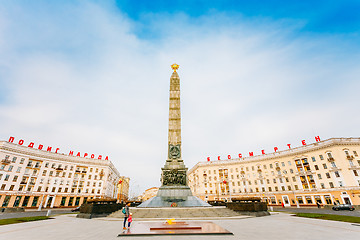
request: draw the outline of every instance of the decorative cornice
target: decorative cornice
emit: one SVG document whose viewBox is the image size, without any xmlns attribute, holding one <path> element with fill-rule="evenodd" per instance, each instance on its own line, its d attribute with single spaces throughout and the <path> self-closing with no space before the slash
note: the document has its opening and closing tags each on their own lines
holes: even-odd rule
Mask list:
<svg viewBox="0 0 360 240">
<path fill-rule="evenodd" d="M 188 174 L 194 172 L 197 168 L 205 166 L 224 166 L 246 163 L 250 163 L 266 161 L 274 159 L 280 159 L 278 158 L 288 157 L 305 154 L 309 152 L 315 151 L 321 149 L 323 149 L 334 146 L 351 145 L 360 145 L 360 138 L 331 138 L 325 140 L 307 145 L 289 149 L 272 153 L 250 157 L 238 158 L 227 160 L 214 161 L 206 162 L 199 162 L 193 167 L 188 171 Z"/>
<path fill-rule="evenodd" d="M 34 148 L 31 148 L 4 141 L 0 141 L 0 150 L 9 151 L 9 152 L 21 154 L 31 158 L 31 159 L 45 161 L 50 159 L 58 161 L 62 161 L 71 162 L 78 164 L 95 165 L 114 167 L 111 161 L 107 160 L 91 159 L 81 157 L 71 156 L 66 155 L 62 153 L 58 153 L 50 152 L 45 151 Z"/>
</svg>

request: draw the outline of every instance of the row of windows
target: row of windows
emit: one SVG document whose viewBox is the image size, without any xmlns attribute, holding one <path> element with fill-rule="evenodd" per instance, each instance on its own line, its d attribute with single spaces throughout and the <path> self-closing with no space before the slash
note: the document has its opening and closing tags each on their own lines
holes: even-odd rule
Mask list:
<svg viewBox="0 0 360 240">
<path fill-rule="evenodd" d="M 251 188 L 247 189 L 245 188 L 244 187 L 243 192 L 240 188 L 238 189 L 233 188 L 232 191 L 234 193 L 245 193 L 262 192 L 266 192 L 266 188 L 265 187 L 261 187 L 263 188 L 255 188 L 254 190 Z M 280 187 L 281 191 L 291 191 L 293 190 L 291 186 L 288 185 L 286 189 L 286 186 L 282 186 Z M 275 188 L 269 187 L 267 188 L 268 190 L 268 192 L 279 191 L 279 187 L 277 186 L 273 187 Z M 209 194 L 207 193 L 214 194 L 218 194 L 218 190 L 209 190 L 211 191 L 205 190 L 205 194 Z M 229 188 L 223 188 L 221 192 L 221 194 L 229 194 L 230 192 Z M 329 186 L 330 188 L 334 188 L 335 187 L 333 182 L 329 182 Z M 339 180 L 338 185 L 339 187 L 343 186 L 343 182 Z M 326 187 L 324 183 L 320 183 L 321 187 L 323 190 Z M 298 185 L 294 185 L 295 190 L 299 190 L 299 189 Z M 358 180 L 358 184 L 360 187 L 360 180 Z"/>
<path fill-rule="evenodd" d="M 37 161 L 29 160 L 28 164 L 27 162 L 27 167 L 41 168 L 41 162 Z M 68 165 L 65 165 L 63 169 L 62 164 L 55 165 L 57 164 L 53 163 L 52 162 L 51 168 L 56 169 L 66 170 L 68 169 Z M 76 171 L 82 171 L 86 172 L 86 168 L 84 168 L 76 167 Z M 11 162 L 14 163 L 16 163 L 17 157 L 13 157 Z M 20 164 L 24 164 L 25 159 L 21 157 Z M 10 156 L 11 155 L 6 155 L 5 158 L 5 160 L 9 160 Z M 45 165 L 46 168 L 48 168 L 50 164 L 49 162 L 46 162 Z M 71 172 L 72 171 L 74 170 L 74 166 L 70 166 L 69 168 Z M 95 173 L 98 173 L 100 169 L 96 168 L 95 168 Z M 90 172 L 93 172 L 93 168 L 90 168 Z M 33 167 L 33 162 L 35 162 L 35 164 Z"/>
<path fill-rule="evenodd" d="M 76 188 L 61 188 L 62 187 L 58 188 L 58 190 L 59 193 L 63 192 L 64 193 L 76 193 L 74 192 L 81 193 L 82 191 L 82 189 L 77 189 L 77 191 L 76 192 Z M 45 189 L 41 186 L 39 186 L 36 192 L 42 192 L 40 191 L 44 190 L 44 192 L 49 192 L 50 189 L 52 193 L 56 192 L 56 187 L 51 188 L 47 187 Z M 6 189 L 6 184 L 2 184 L 0 190 L 5 190 L 13 191 L 15 187 L 15 185 L 11 185 L 10 184 L 9 189 Z M 96 189 L 85 189 L 85 193 L 89 193 L 90 191 L 91 190 L 91 193 L 95 193 L 95 191 Z M 20 185 L 18 191 L 24 191 L 25 189 L 26 188 L 22 185 Z M 30 192 L 30 191 L 34 190 L 32 186 L 29 186 L 26 190 Z M 101 189 L 98 189 L 96 194 L 100 194 Z"/>
<path fill-rule="evenodd" d="M 344 150 L 345 153 L 347 157 L 351 157 L 349 153 L 349 150 Z M 333 159 L 331 152 L 327 152 L 328 157 L 332 159 Z M 274 163 L 275 167 L 280 167 L 280 163 L 278 162 L 276 162 Z M 324 160 L 324 156 L 323 155 L 319 155 L 320 160 Z M 313 162 L 316 162 L 316 158 L 314 156 L 312 157 L 311 157 Z M 285 162 L 281 162 L 281 166 L 284 167 L 286 166 Z M 273 164 L 269 164 L 269 168 L 271 169 L 274 168 Z M 356 151 L 353 151 L 355 157 L 358 157 L 358 155 Z M 254 171 L 255 171 L 255 166 L 251 166 L 251 170 Z M 263 169 L 267 169 L 267 165 L 263 164 Z M 235 168 L 235 172 L 239 172 L 239 168 Z M 213 170 L 213 174 L 217 174 L 217 170 Z M 288 166 L 291 166 L 291 161 L 288 161 Z M 233 171 L 233 168 L 230 168 L 230 173 L 234 172 Z M 245 167 L 246 171 L 249 171 L 249 167 Z M 208 170 L 208 174 L 212 175 L 211 174 L 211 170 Z M 257 165 L 256 168 L 259 169 L 260 169 L 260 165 Z M 360 164 L 360 160 L 358 160 L 359 166 Z M 243 171 L 244 169 L 242 166 L 241 170 Z M 204 170 L 204 173 L 206 173 L 206 170 Z M 298 161 L 300 160 L 295 160 L 295 162 Z"/>
</svg>

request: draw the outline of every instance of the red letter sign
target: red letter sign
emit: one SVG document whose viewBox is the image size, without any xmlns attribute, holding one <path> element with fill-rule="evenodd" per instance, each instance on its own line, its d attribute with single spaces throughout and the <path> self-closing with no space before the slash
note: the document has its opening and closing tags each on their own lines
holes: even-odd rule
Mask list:
<svg viewBox="0 0 360 240">
<path fill-rule="evenodd" d="M 289 148 L 290 149 L 291 148 L 291 144 L 287 144 L 287 145 Z"/>
<path fill-rule="evenodd" d="M 264 150 L 261 150 L 262 154 L 265 154 Z"/>
<path fill-rule="evenodd" d="M 320 137 L 318 136 L 315 137 L 316 142 L 319 142 L 320 141 Z"/>
<path fill-rule="evenodd" d="M 220 156 L 218 156 L 218 160 L 220 160 Z"/>
<path fill-rule="evenodd" d="M 84 159 L 87 155 L 88 157 L 88 153 L 85 153 L 84 155 Z"/>
<path fill-rule="evenodd" d="M 18 142 L 19 145 L 23 145 L 24 141 L 25 140 L 20 139 L 22 140 L 19 140 L 19 144 Z"/>
<path fill-rule="evenodd" d="M 55 154 L 56 153 L 57 153 L 59 149 L 60 148 L 56 148 Z"/>
<path fill-rule="evenodd" d="M 34 143 L 32 141 L 28 146 L 29 148 L 33 148 L 34 147 Z"/>
<path fill-rule="evenodd" d="M 69 156 L 73 156 L 73 151 L 70 151 L 69 154 Z"/>
<path fill-rule="evenodd" d="M 228 155 L 228 159 L 231 159 L 231 155 Z"/>
<path fill-rule="evenodd" d="M 242 158 L 242 154 L 240 152 L 238 156 L 240 157 L 238 158 Z"/>
<path fill-rule="evenodd" d="M 305 140 L 300 141 L 302 142 L 302 145 L 306 145 L 306 144 Z"/>
<path fill-rule="evenodd" d="M 105 160 L 109 160 L 107 155 L 105 158 Z"/>
<path fill-rule="evenodd" d="M 207 161 L 210 161 L 210 157 L 207 157 Z"/>
<path fill-rule="evenodd" d="M 10 137 L 8 142 L 9 142 L 13 143 L 14 139 L 14 137 Z"/>
<path fill-rule="evenodd" d="M 93 154 L 91 154 L 91 158 L 94 158 L 96 156 Z"/>
<path fill-rule="evenodd" d="M 274 147 L 274 151 L 277 152 L 278 148 L 276 147 Z"/>
<path fill-rule="evenodd" d="M 253 152 L 249 152 L 249 156 L 253 156 Z"/>
<path fill-rule="evenodd" d="M 40 150 L 44 149 L 43 148 L 43 145 L 40 144 L 38 148 Z"/>
<path fill-rule="evenodd" d="M 78 154 L 76 156 L 80 157 L 80 152 L 78 152 Z"/>
<path fill-rule="evenodd" d="M 98 159 L 101 160 L 102 159 L 102 155 L 99 155 Z"/>
</svg>

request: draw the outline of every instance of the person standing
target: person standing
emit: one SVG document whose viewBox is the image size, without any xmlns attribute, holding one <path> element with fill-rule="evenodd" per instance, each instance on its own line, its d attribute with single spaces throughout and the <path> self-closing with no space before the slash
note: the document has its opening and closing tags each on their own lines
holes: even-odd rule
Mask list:
<svg viewBox="0 0 360 240">
<path fill-rule="evenodd" d="M 130 213 L 130 214 L 127 221 L 128 221 L 128 229 L 130 229 L 130 226 L 132 222 L 132 213 Z"/>
<path fill-rule="evenodd" d="M 130 215 L 129 209 L 130 205 L 130 203 L 128 203 L 124 208 L 123 214 L 124 212 L 124 217 L 123 230 L 126 230 L 126 223 Z"/>
</svg>

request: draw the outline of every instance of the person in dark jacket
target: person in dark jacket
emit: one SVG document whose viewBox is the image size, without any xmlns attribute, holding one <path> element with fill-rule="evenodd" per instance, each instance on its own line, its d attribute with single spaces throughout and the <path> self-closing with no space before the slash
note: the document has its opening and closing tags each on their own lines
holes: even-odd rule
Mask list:
<svg viewBox="0 0 360 240">
<path fill-rule="evenodd" d="M 126 223 L 128 218 L 130 214 L 129 210 L 130 204 L 129 202 L 124 208 L 125 208 L 124 218 L 123 229 L 124 230 L 126 230 Z"/>
</svg>

